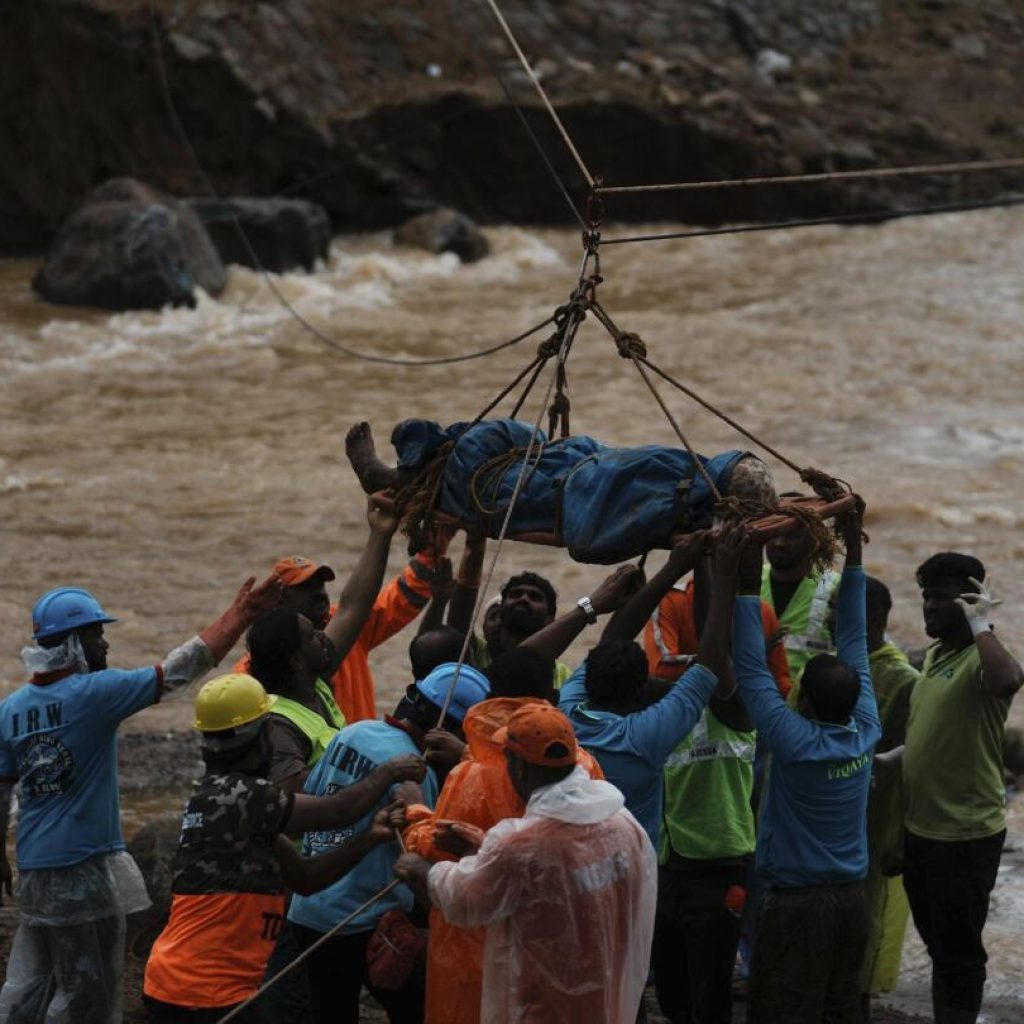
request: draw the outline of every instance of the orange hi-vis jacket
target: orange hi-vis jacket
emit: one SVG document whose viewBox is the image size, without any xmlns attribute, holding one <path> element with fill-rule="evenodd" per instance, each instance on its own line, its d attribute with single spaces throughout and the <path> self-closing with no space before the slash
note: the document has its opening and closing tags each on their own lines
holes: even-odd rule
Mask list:
<svg viewBox="0 0 1024 1024">
<path fill-rule="evenodd" d="M 416 618 L 431 599 L 430 581 L 434 573 L 432 557 L 422 553 L 416 555 L 398 576 L 381 589 L 357 640 L 329 682 L 347 724 L 377 717 L 374 681 L 368 658 L 369 652 L 389 639 Z M 235 672 L 248 672 L 249 659 L 247 654 L 234 665 Z M 338 606 L 332 604 L 331 615 L 335 614 Z"/>
<path fill-rule="evenodd" d="M 417 853 L 434 862 L 457 859 L 433 845 L 434 820 L 456 820 L 486 831 L 503 819 L 522 816 L 526 808 L 509 780 L 503 749 L 491 739 L 495 731 L 505 725 L 515 710 L 528 703 L 544 703 L 538 698 L 493 698 L 473 706 L 466 715 L 463 728 L 469 745 L 462 761 L 449 773 L 432 814 L 410 814 L 414 821 L 403 835 L 407 851 Z M 449 924 L 437 909 L 430 910 L 425 1024 L 480 1024 L 485 928 L 465 929 Z M 604 776 L 593 757 L 580 748 L 578 762 L 596 780 Z"/>
<path fill-rule="evenodd" d="M 651 676 L 674 681 L 688 666 L 699 647 L 693 608 L 694 589 L 692 583 L 682 590 L 673 589 L 661 601 L 645 628 L 643 635 L 643 644 Z M 768 648 L 767 656 L 769 668 L 783 697 L 788 694 L 792 686 L 785 647 L 782 643 L 782 631 L 776 615 L 768 603 L 762 600 L 761 607 L 763 630 Z"/>
</svg>

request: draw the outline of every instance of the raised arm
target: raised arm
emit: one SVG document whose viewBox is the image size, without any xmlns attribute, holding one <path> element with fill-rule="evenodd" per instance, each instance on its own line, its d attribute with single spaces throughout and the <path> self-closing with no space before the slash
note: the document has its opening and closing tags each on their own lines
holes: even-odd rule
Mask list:
<svg viewBox="0 0 1024 1024">
<path fill-rule="evenodd" d="M 865 601 L 866 579 L 862 566 L 862 527 L 863 505 L 859 503 L 857 507 L 844 515 L 838 522 L 846 550 L 844 569 L 837 596 L 836 619 L 837 657 L 846 665 L 857 673 L 861 684 L 860 694 L 853 715 L 860 721 L 874 724 L 880 728 L 877 706 L 873 690 L 868 658 Z"/>
<path fill-rule="evenodd" d="M 760 595 L 763 546 L 750 539 L 743 552 L 739 567 L 739 595 L 736 601 L 733 623 L 732 655 L 735 678 L 750 716 L 761 738 L 774 753 L 788 753 L 793 747 L 809 738 L 811 727 L 801 716 L 788 708 L 768 667 L 766 656 Z"/>
<path fill-rule="evenodd" d="M 359 781 L 338 790 L 329 796 L 295 795 L 290 816 L 284 830 L 291 835 L 298 835 L 308 831 L 331 830 L 343 828 L 363 818 L 393 786 L 404 782 L 420 783 L 426 775 L 426 763 L 417 755 L 404 755 L 385 762 Z"/>
<path fill-rule="evenodd" d="M 549 661 L 555 661 L 589 623 L 596 621 L 596 616 L 613 611 L 621 607 L 639 587 L 642 580 L 642 572 L 637 566 L 630 564 L 619 567 L 600 584 L 589 597 L 589 602 L 594 614 L 593 618 L 578 603 L 572 610 L 556 619 L 523 642 L 520 646 L 533 650 Z"/>
<path fill-rule="evenodd" d="M 602 639 L 617 637 L 633 639 L 641 632 L 662 599 L 679 579 L 694 568 L 708 547 L 710 532 L 705 530 L 686 535 L 672 550 L 664 566 L 625 603 L 609 620 L 602 635 Z"/>
<path fill-rule="evenodd" d="M 470 628 L 481 581 L 484 557 L 486 550 L 486 535 L 467 533 L 462 557 L 456 574 L 449 605 L 448 624 L 466 634 Z"/>
<path fill-rule="evenodd" d="M 965 615 L 978 649 L 982 671 L 982 684 L 989 693 L 998 698 L 1012 697 L 1024 684 L 1024 675 L 1020 665 L 1006 649 L 991 629 L 990 614 L 997 602 L 993 600 L 989 592 L 981 582 L 970 578 L 976 592 L 961 595 L 957 600 Z"/>
<path fill-rule="evenodd" d="M 361 630 L 372 609 L 383 579 L 392 537 L 398 525 L 399 519 L 390 500 L 379 494 L 369 496 L 367 518 L 370 529 L 367 545 L 341 593 L 338 610 L 327 625 L 325 633 L 333 645 L 334 660 L 325 670 L 327 678 L 332 675 L 358 639 Z"/>
<path fill-rule="evenodd" d="M 220 662 L 230 651 L 248 628 L 262 613 L 275 607 L 280 601 L 283 588 L 279 579 L 272 575 L 258 584 L 253 576 L 245 581 L 229 607 L 215 620 L 194 637 L 170 651 L 160 663 L 162 692 L 168 692 L 180 689 L 193 682 Z"/>
<path fill-rule="evenodd" d="M 431 598 L 421 617 L 417 635 L 437 629 L 444 624 L 445 613 L 451 597 L 453 588 L 452 565 L 450 559 L 443 557 L 438 559 L 435 568 L 435 572 L 430 582 Z"/>
</svg>

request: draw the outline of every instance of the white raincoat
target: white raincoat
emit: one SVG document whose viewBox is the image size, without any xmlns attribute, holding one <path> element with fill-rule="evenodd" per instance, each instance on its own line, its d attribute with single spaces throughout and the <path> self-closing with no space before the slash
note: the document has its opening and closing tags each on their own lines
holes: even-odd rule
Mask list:
<svg viewBox="0 0 1024 1024">
<path fill-rule="evenodd" d="M 608 783 L 593 780 L 578 766 L 565 780 L 534 792 L 522 818 L 505 819 L 489 831 L 477 855 L 432 866 L 428 880 L 431 900 L 451 923 L 464 928 L 486 926 L 481 1019 L 489 1024 L 634 1024 L 648 973 L 657 891 L 656 855 L 646 833 L 624 806 L 623 794 Z"/>
</svg>

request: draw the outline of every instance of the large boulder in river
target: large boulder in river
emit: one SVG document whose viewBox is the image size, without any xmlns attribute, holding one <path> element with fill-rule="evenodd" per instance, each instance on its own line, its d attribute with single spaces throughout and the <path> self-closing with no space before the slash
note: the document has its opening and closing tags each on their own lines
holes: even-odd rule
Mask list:
<svg viewBox="0 0 1024 1024">
<path fill-rule="evenodd" d="M 318 204 L 304 199 L 260 198 L 226 198 L 222 199 L 193 199 L 188 202 L 204 225 L 223 261 L 278 273 L 298 267 L 311 271 L 317 261 L 327 257 L 331 235 L 331 224 L 326 210 Z"/>
<path fill-rule="evenodd" d="M 111 310 L 159 309 L 167 305 L 194 306 L 196 286 L 215 296 L 221 292 L 226 284 L 226 269 L 201 222 L 189 206 L 132 179 L 112 179 L 94 190 L 83 205 L 63 223 L 42 265 L 33 280 L 33 286 L 42 298 L 54 303 L 97 307 Z"/>
<path fill-rule="evenodd" d="M 394 244 L 424 249 L 434 253 L 453 252 L 465 263 L 477 261 L 487 255 L 490 247 L 487 239 L 477 225 L 466 215 L 450 209 L 443 208 L 418 215 L 400 226 L 394 233 Z"/>
</svg>

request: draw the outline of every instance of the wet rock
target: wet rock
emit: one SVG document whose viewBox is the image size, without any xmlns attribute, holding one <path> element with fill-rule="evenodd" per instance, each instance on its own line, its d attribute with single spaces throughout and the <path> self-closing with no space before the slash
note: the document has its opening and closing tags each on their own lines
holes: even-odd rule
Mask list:
<svg viewBox="0 0 1024 1024">
<path fill-rule="evenodd" d="M 41 297 L 53 303 L 96 307 L 113 310 L 159 309 L 165 306 L 195 306 L 195 288 L 200 287 L 212 295 L 220 294 L 226 283 L 225 268 L 201 222 L 187 205 L 131 179 L 113 179 L 94 190 L 83 205 L 63 223 L 32 284 Z"/>
<path fill-rule="evenodd" d="M 135 957 L 145 959 L 153 943 L 165 925 L 170 912 L 172 875 L 171 862 L 178 845 L 181 828 L 181 816 L 177 814 L 166 814 L 144 825 L 126 846 L 137 864 L 143 876 L 152 905 L 148 910 L 128 916 L 126 946 Z"/>
<path fill-rule="evenodd" d="M 439 209 L 415 217 L 399 227 L 394 234 L 394 244 L 424 249 L 433 253 L 454 252 L 463 263 L 478 261 L 489 253 L 489 243 L 477 225 L 465 215 L 450 209 Z"/>
<path fill-rule="evenodd" d="M 988 54 L 988 48 L 986 43 L 979 35 L 966 34 L 954 37 L 952 41 L 952 49 L 957 56 L 971 61 L 984 61 Z"/>
<path fill-rule="evenodd" d="M 237 264 L 278 273 L 299 267 L 311 272 L 318 259 L 326 259 L 331 237 L 331 224 L 326 210 L 318 204 L 302 199 L 225 198 L 221 199 L 192 199 L 187 201 L 206 229 L 223 262 L 227 264 Z"/>
</svg>

